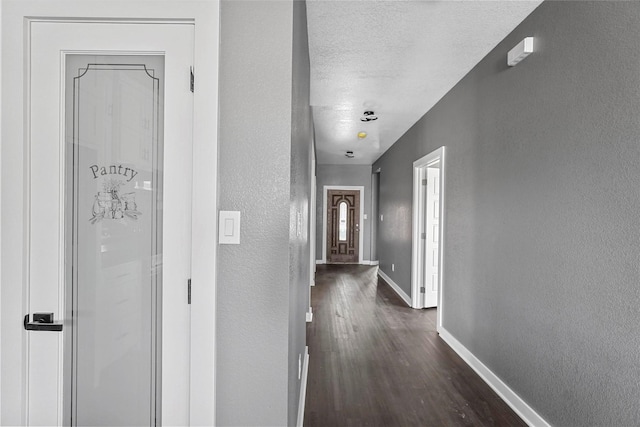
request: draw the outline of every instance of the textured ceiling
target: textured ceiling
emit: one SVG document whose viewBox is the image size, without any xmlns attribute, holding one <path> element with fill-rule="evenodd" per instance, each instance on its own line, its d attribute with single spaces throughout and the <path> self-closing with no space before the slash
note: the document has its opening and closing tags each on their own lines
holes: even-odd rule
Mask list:
<svg viewBox="0 0 640 427">
<path fill-rule="evenodd" d="M 409 128 L 433 106 L 499 42 L 539 5 L 541 1 L 498 0 L 446 1 L 307 0 L 311 77 L 311 102 L 316 132 L 317 158 L 319 164 L 371 164 L 406 132 Z M 359 119 L 365 110 L 373 110 L 380 118 L 376 121 L 364 123 Z M 354 151 L 355 159 L 345 158 L 346 150 Z M 361 131 L 367 132 L 367 138 L 359 139 L 356 134 Z"/>
</svg>

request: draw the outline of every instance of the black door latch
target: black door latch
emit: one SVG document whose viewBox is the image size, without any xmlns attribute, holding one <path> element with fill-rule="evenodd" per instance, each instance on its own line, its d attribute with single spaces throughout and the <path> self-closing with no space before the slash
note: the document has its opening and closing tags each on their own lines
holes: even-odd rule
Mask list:
<svg viewBox="0 0 640 427">
<path fill-rule="evenodd" d="M 25 315 L 23 324 L 25 329 L 28 330 L 53 331 L 62 331 L 64 325 L 60 322 L 54 322 L 53 317 L 53 313 L 34 313 L 33 318 L 31 322 L 29 322 L 29 314 Z"/>
</svg>

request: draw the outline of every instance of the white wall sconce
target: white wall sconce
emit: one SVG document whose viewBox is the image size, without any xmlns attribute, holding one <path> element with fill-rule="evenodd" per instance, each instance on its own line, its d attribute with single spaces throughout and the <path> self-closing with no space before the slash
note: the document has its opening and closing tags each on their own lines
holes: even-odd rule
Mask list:
<svg viewBox="0 0 640 427">
<path fill-rule="evenodd" d="M 526 37 L 517 45 L 508 52 L 507 59 L 507 66 L 515 66 L 533 52 L 533 45 L 534 37 Z"/>
</svg>

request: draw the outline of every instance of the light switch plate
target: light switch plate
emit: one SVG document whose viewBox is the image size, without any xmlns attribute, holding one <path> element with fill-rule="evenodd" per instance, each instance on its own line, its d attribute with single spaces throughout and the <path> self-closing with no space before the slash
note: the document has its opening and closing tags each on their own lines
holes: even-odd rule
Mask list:
<svg viewBox="0 0 640 427">
<path fill-rule="evenodd" d="M 240 211 L 219 211 L 219 244 L 240 244 Z"/>
</svg>

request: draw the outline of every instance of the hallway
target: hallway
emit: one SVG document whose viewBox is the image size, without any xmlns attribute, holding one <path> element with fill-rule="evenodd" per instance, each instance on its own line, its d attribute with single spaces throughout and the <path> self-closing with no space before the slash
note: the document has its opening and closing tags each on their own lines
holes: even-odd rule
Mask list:
<svg viewBox="0 0 640 427">
<path fill-rule="evenodd" d="M 441 426 L 491 425 L 512 426 L 525 425 L 518 417 L 437 334 L 435 310 L 415 310 L 406 306 L 388 285 L 376 276 L 377 267 L 357 265 L 318 265 L 315 286 L 312 291 L 313 322 L 307 325 L 307 340 L 310 355 L 304 424 L 308 426 Z"/>
</svg>

